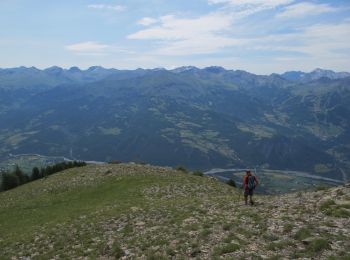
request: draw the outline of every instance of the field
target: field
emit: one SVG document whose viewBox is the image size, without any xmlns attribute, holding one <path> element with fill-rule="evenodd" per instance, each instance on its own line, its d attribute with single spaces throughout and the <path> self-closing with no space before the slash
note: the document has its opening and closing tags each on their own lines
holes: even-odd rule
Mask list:
<svg viewBox="0 0 350 260">
<path fill-rule="evenodd" d="M 16 155 L 18 156 L 12 155 L 7 157 L 0 161 L 0 172 L 3 171 L 10 171 L 14 170 L 15 166 L 18 165 L 22 171 L 26 174 L 31 174 L 32 170 L 32 168 L 36 167 L 40 168 L 41 167 L 45 167 L 48 165 L 57 164 L 55 163 L 63 162 L 65 159 L 62 157 L 51 157 L 39 155 L 29 154 L 27 155 Z"/>
</svg>

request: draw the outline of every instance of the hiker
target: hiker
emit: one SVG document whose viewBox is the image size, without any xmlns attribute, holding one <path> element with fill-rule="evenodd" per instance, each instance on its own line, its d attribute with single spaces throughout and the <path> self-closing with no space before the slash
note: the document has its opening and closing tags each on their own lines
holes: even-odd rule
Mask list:
<svg viewBox="0 0 350 260">
<path fill-rule="evenodd" d="M 259 183 L 255 175 L 252 175 L 250 170 L 247 170 L 243 180 L 243 187 L 244 191 L 245 205 L 249 204 L 248 203 L 248 197 L 249 195 L 249 199 L 250 205 L 254 205 L 254 202 L 252 198 L 254 190 Z"/>
</svg>

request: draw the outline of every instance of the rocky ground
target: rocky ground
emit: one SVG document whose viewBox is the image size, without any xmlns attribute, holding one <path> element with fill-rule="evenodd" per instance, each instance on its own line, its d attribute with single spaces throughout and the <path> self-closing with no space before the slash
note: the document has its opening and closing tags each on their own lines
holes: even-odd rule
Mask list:
<svg viewBox="0 0 350 260">
<path fill-rule="evenodd" d="M 116 259 L 260 259 L 350 259 L 350 185 L 309 192 L 302 192 L 276 196 L 255 196 L 255 206 L 245 206 L 238 190 L 209 177 L 203 177 L 166 168 L 132 164 L 89 166 L 77 169 L 72 169 L 0 194 L 0 259 Z"/>
</svg>

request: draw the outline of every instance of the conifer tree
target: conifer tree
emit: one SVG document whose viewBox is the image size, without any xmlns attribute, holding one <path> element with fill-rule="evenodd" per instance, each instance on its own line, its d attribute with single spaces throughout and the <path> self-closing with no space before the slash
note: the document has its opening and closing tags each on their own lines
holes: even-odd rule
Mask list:
<svg viewBox="0 0 350 260">
<path fill-rule="evenodd" d="M 34 167 L 32 170 L 32 176 L 31 176 L 33 181 L 41 178 L 42 177 L 40 173 L 40 171 L 38 167 Z"/>
</svg>

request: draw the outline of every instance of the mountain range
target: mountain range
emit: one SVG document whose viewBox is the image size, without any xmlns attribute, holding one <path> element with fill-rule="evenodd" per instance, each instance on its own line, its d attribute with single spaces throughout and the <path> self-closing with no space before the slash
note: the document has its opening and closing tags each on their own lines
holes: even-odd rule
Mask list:
<svg viewBox="0 0 350 260">
<path fill-rule="evenodd" d="M 129 70 L 106 69 L 97 66 L 84 70 L 74 67 L 67 69 L 52 67 L 44 70 L 23 67 L 8 69 L 0 69 L 0 160 L 10 154 L 37 153 L 46 155 L 61 156 L 82 160 L 119 161 L 133 161 L 172 166 L 179 165 L 205 170 L 215 167 L 258 167 L 274 169 L 297 170 L 346 181 L 350 174 L 350 73 L 317 69 L 309 73 L 292 71 L 281 74 L 257 75 L 239 70 L 227 70 L 221 67 L 198 68 L 189 66 L 168 70 L 162 68 Z"/>
</svg>

